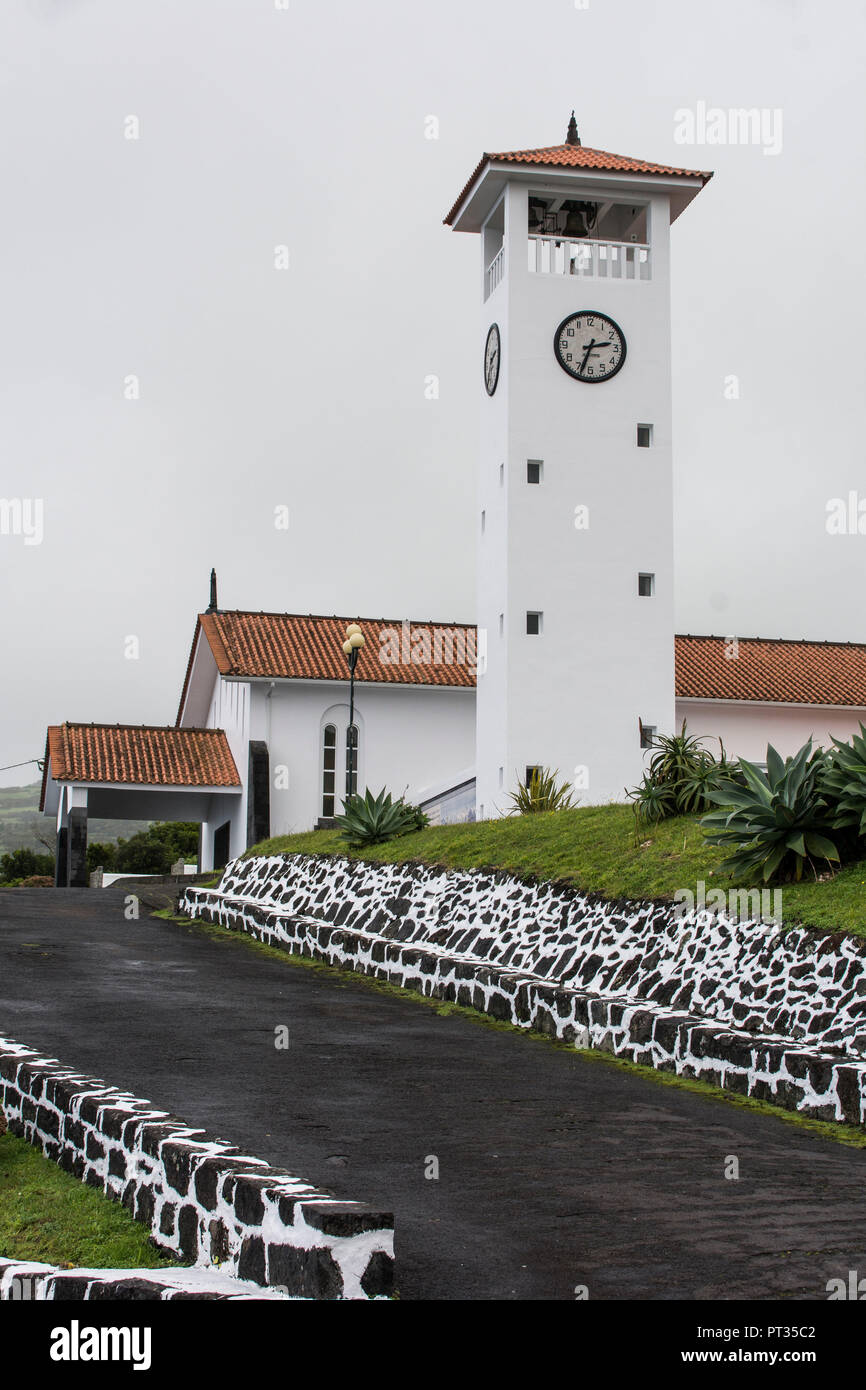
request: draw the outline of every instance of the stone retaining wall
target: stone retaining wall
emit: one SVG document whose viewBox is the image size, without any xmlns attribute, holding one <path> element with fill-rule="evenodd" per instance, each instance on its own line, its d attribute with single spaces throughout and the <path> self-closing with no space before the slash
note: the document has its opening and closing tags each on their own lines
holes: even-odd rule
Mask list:
<svg viewBox="0 0 866 1390">
<path fill-rule="evenodd" d="M 293 1176 L 185 1124 L 175 1116 L 93 1078 L 83 1076 L 16 1043 L 0 1038 L 0 1103 L 11 1133 L 24 1137 L 71 1174 L 121 1202 L 135 1218 L 150 1227 L 155 1243 L 192 1265 L 219 1266 L 221 1272 L 260 1286 L 278 1287 L 293 1296 L 322 1299 L 368 1299 L 391 1294 L 393 1281 L 393 1217 L 351 1202 L 340 1202 Z"/>
<path fill-rule="evenodd" d="M 78 1268 L 66 1269 L 38 1262 L 10 1260 L 0 1257 L 0 1301 L 165 1301 L 182 1300 L 235 1301 L 287 1300 L 288 1296 L 281 1291 L 264 1287 L 207 1269 L 138 1269 L 116 1270 Z"/>
<path fill-rule="evenodd" d="M 557 884 L 525 882 L 503 873 L 449 872 L 418 864 L 379 865 L 322 856 L 279 856 L 236 861 L 228 867 L 218 889 L 186 888 L 180 899 L 181 911 L 293 951 L 486 1012 L 518 1026 L 542 1030 L 570 1042 L 712 1083 L 818 1117 L 862 1123 L 866 1117 L 866 943 L 858 939 L 738 922 L 707 911 L 678 916 L 672 907 L 654 903 L 610 903 Z"/>
</svg>

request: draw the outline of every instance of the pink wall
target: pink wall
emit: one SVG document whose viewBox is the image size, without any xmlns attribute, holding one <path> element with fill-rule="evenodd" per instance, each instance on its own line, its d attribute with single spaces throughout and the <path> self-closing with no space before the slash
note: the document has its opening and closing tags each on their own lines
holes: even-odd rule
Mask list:
<svg viewBox="0 0 866 1390">
<path fill-rule="evenodd" d="M 727 755 L 735 757 L 743 756 L 752 761 L 764 761 L 768 741 L 784 756 L 793 755 L 811 735 L 817 743 L 831 747 L 830 735 L 846 739 L 856 732 L 861 721 L 866 723 L 866 708 L 852 709 L 829 706 L 811 706 L 807 707 L 678 699 L 676 703 L 678 728 L 686 718 L 689 732 L 704 737 L 707 745 L 717 756 L 719 750 L 713 736 L 722 738 Z"/>
</svg>

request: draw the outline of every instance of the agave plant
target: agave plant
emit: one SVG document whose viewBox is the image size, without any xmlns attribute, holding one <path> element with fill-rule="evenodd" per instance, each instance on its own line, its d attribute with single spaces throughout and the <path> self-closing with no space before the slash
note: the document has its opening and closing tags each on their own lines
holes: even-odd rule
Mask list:
<svg viewBox="0 0 866 1390">
<path fill-rule="evenodd" d="M 713 765 L 712 755 L 704 749 L 698 737 L 687 733 L 687 724 L 685 718 L 679 734 L 656 737 L 653 743 L 653 754 L 647 769 L 656 783 L 677 784 L 708 764 Z"/>
<path fill-rule="evenodd" d="M 652 825 L 677 814 L 677 801 L 675 787 L 673 783 L 656 783 L 650 773 L 646 772 L 640 784 L 627 794 L 632 801 L 637 825 Z"/>
<path fill-rule="evenodd" d="M 733 850 L 721 866 L 744 880 L 759 878 L 765 883 L 775 878 L 801 879 L 805 865 L 815 860 L 839 862 L 840 855 L 831 836 L 833 815 L 821 790 L 827 767 L 827 754 L 821 749 L 813 751 L 810 739 L 795 756 L 785 759 L 770 745 L 767 749 L 766 772 L 742 757 L 738 764 L 742 784 L 727 779 L 708 791 L 709 800 L 721 808 L 704 816 L 700 824 L 709 842 Z"/>
<path fill-rule="evenodd" d="M 427 816 L 416 807 L 409 806 L 400 798 L 394 801 L 384 788 L 376 797 L 368 788 L 363 796 L 353 795 L 344 805 L 344 814 L 335 817 L 335 822 L 341 831 L 341 836 L 350 846 L 359 847 L 375 844 L 421 828 L 428 823 Z"/>
<path fill-rule="evenodd" d="M 633 801 L 637 824 L 652 824 L 675 815 L 697 814 L 710 806 L 709 791 L 729 769 L 722 744 L 720 763 L 702 745 L 701 738 L 688 734 L 685 719 L 678 734 L 657 737 L 652 744 L 653 752 L 641 783 L 627 795 Z"/>
<path fill-rule="evenodd" d="M 823 782 L 823 790 L 834 809 L 833 827 L 840 830 L 854 827 L 858 837 L 866 836 L 866 726 L 860 723 L 860 735 L 854 735 L 850 744 L 833 738 L 835 749 L 830 755 L 830 760 Z"/>
<path fill-rule="evenodd" d="M 571 789 L 566 781 L 557 786 L 555 773 L 546 767 L 533 769 L 529 783 L 518 783 L 516 790 L 510 794 L 511 815 L 556 811 L 570 808 L 573 804 Z"/>
</svg>

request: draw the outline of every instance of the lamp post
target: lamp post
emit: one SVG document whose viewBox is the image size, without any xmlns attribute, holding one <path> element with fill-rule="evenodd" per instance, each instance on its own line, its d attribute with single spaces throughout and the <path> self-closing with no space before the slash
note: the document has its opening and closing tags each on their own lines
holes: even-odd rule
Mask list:
<svg viewBox="0 0 866 1390">
<path fill-rule="evenodd" d="M 365 644 L 365 638 L 359 625 L 354 623 L 347 626 L 346 637 L 342 646 L 349 667 L 350 689 L 349 724 L 347 733 L 348 743 L 348 754 L 346 774 L 346 809 L 353 793 L 353 787 L 356 771 L 356 743 L 354 723 L 354 685 L 355 671 L 361 649 Z"/>
</svg>

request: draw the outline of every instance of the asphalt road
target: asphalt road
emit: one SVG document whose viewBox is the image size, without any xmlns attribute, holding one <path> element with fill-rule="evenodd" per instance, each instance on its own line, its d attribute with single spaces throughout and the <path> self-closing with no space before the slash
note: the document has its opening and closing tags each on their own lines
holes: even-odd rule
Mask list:
<svg viewBox="0 0 866 1390">
<path fill-rule="evenodd" d="M 144 916 L 137 923 L 124 920 L 121 894 L 110 890 L 0 890 L 0 1033 L 104 1078 L 338 1194 L 395 1211 L 399 1289 L 403 1299 L 568 1300 L 585 1284 L 592 1300 L 826 1299 L 826 1280 L 866 1271 L 866 1153 L 811 1136 L 784 1122 L 657 1083 L 518 1034 L 488 1029 L 458 1016 L 442 1017 L 411 1000 L 379 994 L 363 981 L 264 957 L 232 935 L 214 941 L 198 929 Z M 289 1050 L 276 1050 L 274 1029 L 289 1027 Z M 728 1155 L 739 1159 L 739 1181 L 723 1176 Z M 429 1155 L 438 1158 L 439 1180 L 424 1177 Z"/>
</svg>

